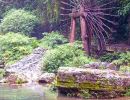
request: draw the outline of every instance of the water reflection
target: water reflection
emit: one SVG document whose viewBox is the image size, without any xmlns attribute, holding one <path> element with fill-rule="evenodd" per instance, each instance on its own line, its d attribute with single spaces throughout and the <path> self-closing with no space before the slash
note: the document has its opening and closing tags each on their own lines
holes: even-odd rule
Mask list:
<svg viewBox="0 0 130 100">
<path fill-rule="evenodd" d="M 45 100 L 44 92 L 43 94 L 41 91 L 41 93 L 37 91 L 32 87 L 34 86 L 31 87 L 30 85 L 29 88 L 26 88 L 26 86 L 12 85 L 1 85 L 0 88 L 0 100 Z"/>
<path fill-rule="evenodd" d="M 33 83 L 35 84 L 16 85 L 0 85 L 0 100 L 84 100 L 82 99 L 76 98 L 72 98 L 60 96 L 57 96 L 57 93 L 55 93 L 51 92 L 48 88 L 48 86 L 43 86 Z M 128 98 L 123 98 L 111 99 L 114 100 L 130 100 L 130 97 L 126 97 Z"/>
</svg>

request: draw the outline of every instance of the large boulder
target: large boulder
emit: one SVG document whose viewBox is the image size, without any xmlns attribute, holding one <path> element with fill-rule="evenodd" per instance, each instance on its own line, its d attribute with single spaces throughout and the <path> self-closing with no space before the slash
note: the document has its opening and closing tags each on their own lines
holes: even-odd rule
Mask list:
<svg viewBox="0 0 130 100">
<path fill-rule="evenodd" d="M 81 68 L 66 67 L 62 67 L 60 68 L 59 68 L 57 76 L 57 84 L 56 84 L 59 89 L 64 88 L 63 90 L 65 91 L 65 89 L 75 89 L 73 88 L 80 89 L 88 89 L 88 90 L 97 92 L 98 91 L 103 91 L 107 93 L 113 93 L 114 90 L 114 93 L 125 92 L 127 87 L 129 87 L 130 85 L 130 76 L 129 76 L 117 71 L 105 69 L 105 70 L 96 69 L 86 68 L 87 69 Z"/>
</svg>

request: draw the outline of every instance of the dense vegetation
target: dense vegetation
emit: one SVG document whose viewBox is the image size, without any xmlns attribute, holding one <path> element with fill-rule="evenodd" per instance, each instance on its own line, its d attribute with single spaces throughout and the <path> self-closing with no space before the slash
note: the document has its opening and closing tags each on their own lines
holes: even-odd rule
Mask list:
<svg viewBox="0 0 130 100">
<path fill-rule="evenodd" d="M 40 46 L 41 46 L 45 48 L 54 48 L 58 46 L 59 45 L 60 45 L 64 44 L 68 42 L 68 39 L 64 37 L 64 36 L 57 32 L 52 32 L 50 33 L 43 33 L 44 37 L 44 38 L 40 40 L 41 42 Z"/>
<path fill-rule="evenodd" d="M 45 65 L 43 65 L 46 71 L 51 72 L 57 72 L 58 68 L 61 67 L 69 66 L 72 67 L 78 67 L 85 64 L 92 62 L 92 59 L 86 56 L 85 55 L 84 51 L 82 50 L 78 47 L 74 45 L 75 46 L 71 46 L 70 44 L 65 44 L 63 45 L 51 50 L 49 50 L 45 56 L 44 61 L 43 59 L 44 64 Z"/>
<path fill-rule="evenodd" d="M 74 47 L 67 44 L 69 40 L 62 35 L 57 32 L 53 32 L 49 33 L 41 29 L 44 28 L 51 32 L 52 27 L 57 27 L 57 22 L 58 22 L 60 18 L 59 17 L 60 10 L 59 9 L 59 1 L 55 0 L 54 1 L 48 0 L 23 0 L 25 1 L 18 0 L 6 1 L 6 2 L 3 0 L 3 2 L 0 2 L 0 14 L 1 21 L 0 24 L 0 30 L 1 34 L 0 39 L 1 44 L 0 45 L 1 49 L 0 50 L 0 59 L 1 59 L 5 60 L 6 64 L 10 64 L 20 59 L 24 56 L 31 53 L 31 51 L 35 48 L 39 46 L 50 49 L 46 55 L 45 64 L 44 66 L 46 70 L 50 72 L 55 72 L 59 66 L 79 66 L 83 64 L 87 63 L 92 60 L 91 59 L 85 56 L 84 52 L 81 47 L 81 43 L 75 43 Z M 117 32 L 120 32 L 116 35 L 118 36 L 112 36 L 115 37 L 119 41 L 122 37 L 124 40 L 124 36 L 128 38 L 129 36 L 129 23 L 128 19 L 129 19 L 130 4 L 129 0 L 119 0 L 116 4 L 120 7 L 117 13 L 122 16 L 120 16 L 119 25 Z M 100 57 L 100 60 L 103 61 L 108 62 L 112 62 L 118 65 L 123 66 L 129 66 L 130 58 L 129 52 L 125 52 L 123 53 L 107 53 L 107 54 Z M 37 35 L 37 34 L 41 33 L 44 38 L 40 40 L 33 38 L 27 37 L 34 33 Z M 106 2 L 107 0 L 103 1 L 101 0 L 101 2 Z"/>
<path fill-rule="evenodd" d="M 99 58 L 89 57 L 83 50 L 81 41 L 79 37 L 77 36 L 78 40 L 72 45 L 68 42 L 68 37 L 59 32 L 59 23 L 60 18 L 59 14 L 60 12 L 59 7 L 60 5 L 59 0 L 10 0 L 2 0 L 5 2 L 0 1 L 0 60 L 6 61 L 5 62 L 5 64 L 8 65 L 14 64 L 16 62 L 21 59 L 25 56 L 30 54 L 35 48 L 40 47 L 47 48 L 48 50 L 44 57 L 43 61 L 42 59 L 43 65 L 43 71 L 52 72 L 52 73 L 56 73 L 59 67 L 67 67 L 65 66 L 74 67 L 78 67 L 91 62 L 98 61 L 107 62 L 115 64 L 117 66 L 119 66 L 121 71 L 126 72 L 130 72 L 130 51 L 122 52 L 107 53 L 101 56 L 102 55 L 95 55 L 100 57 Z M 110 39 L 110 42 L 115 43 L 125 43 L 130 44 L 130 0 L 118 0 L 116 5 L 115 6 L 119 5 L 119 8 L 115 14 L 119 15 L 118 20 L 119 18 L 118 23 L 119 24 L 116 28 L 116 32 L 111 36 L 112 40 L 112 42 Z M 2 78 L 5 73 L 3 69 L 0 69 L 0 79 Z M 130 94 L 130 90 L 129 88 L 126 94 L 128 97 Z M 100 0 L 102 2 L 109 1 L 111 0 Z M 40 39 L 35 38 L 36 37 L 43 39 L 38 40 Z M 83 91 L 87 93 L 89 92 L 87 91 Z M 32 38 L 33 34 L 35 37 L 33 37 Z"/>
<path fill-rule="evenodd" d="M 8 64 L 13 63 L 18 60 L 22 58 L 23 56 L 27 55 L 32 52 L 32 50 L 38 46 L 38 41 L 34 38 L 30 38 L 26 36 L 19 33 L 6 33 L 6 35 L 0 35 L 0 48 L 1 46 L 0 51 L 0 58 L 3 60 Z"/>
<path fill-rule="evenodd" d="M 11 10 L 5 14 L 5 15 L 1 22 L 0 27 L 0 32 L 5 34 L 5 33 L 9 32 L 13 32 L 17 33 L 19 32 L 23 34 L 29 35 L 33 32 L 33 28 L 37 25 L 35 24 L 38 24 L 38 19 L 35 15 L 31 14 L 32 13 L 24 10 L 20 10 L 22 9 L 18 10 L 13 9 Z"/>
<path fill-rule="evenodd" d="M 108 53 L 100 57 L 100 60 L 104 62 L 110 62 L 114 64 L 119 67 L 120 67 L 120 70 L 124 72 L 130 72 L 130 66 L 129 68 L 130 64 L 130 52 L 126 51 L 128 52 L 122 52 L 112 53 Z"/>
<path fill-rule="evenodd" d="M 43 31 L 50 31 L 59 29 L 58 25 L 60 18 L 59 14 L 60 12 L 59 7 L 60 5 L 60 1 L 56 0 L 10 0 L 12 1 L 7 0 L 8 3 L 6 3 L 0 2 L 0 18 L 2 19 L 4 16 L 5 12 L 11 11 L 9 10 L 12 9 L 23 9 L 27 11 L 33 12 L 37 17 L 40 21 L 40 23 L 36 27 L 34 31 L 35 31 L 34 33 L 38 34 L 37 32 L 43 33 Z M 117 0 L 117 4 L 115 6 L 119 5 L 119 10 L 117 10 L 117 14 L 118 13 L 121 15 L 119 19 L 119 26 L 117 27 L 117 31 L 118 32 L 114 33 L 113 38 L 114 36 L 116 40 L 117 38 L 121 40 L 121 39 L 124 40 L 128 39 L 127 37 L 129 32 L 128 31 L 128 19 L 130 8 L 130 1 L 128 0 Z M 109 0 L 99 0 L 102 2 L 111 1 Z M 1 0 L 4 1 L 6 0 Z M 118 41 L 117 39 L 116 41 Z"/>
<path fill-rule="evenodd" d="M 0 53 L 0 58 L 6 62 L 6 64 L 10 64 L 14 63 L 25 56 L 31 53 L 33 49 L 39 46 L 49 49 L 43 60 L 44 64 L 43 69 L 44 69 L 49 72 L 56 72 L 59 67 L 67 66 L 71 66 L 73 67 L 77 66 L 77 67 L 90 62 L 92 61 L 92 59 L 88 57 L 86 57 L 84 52 L 82 49 L 81 43 L 80 42 L 76 42 L 74 46 L 71 46 L 71 45 L 67 43 L 67 39 L 62 35 L 61 35 L 57 32 L 47 33 L 47 34 L 44 38 L 40 40 L 36 40 L 35 38 L 28 38 L 30 37 L 23 35 L 25 34 L 17 33 L 13 33 L 9 32 L 11 33 L 6 33 L 6 35 L 0 35 L 0 43 L 1 41 L 0 48 L 1 46 Z"/>
</svg>

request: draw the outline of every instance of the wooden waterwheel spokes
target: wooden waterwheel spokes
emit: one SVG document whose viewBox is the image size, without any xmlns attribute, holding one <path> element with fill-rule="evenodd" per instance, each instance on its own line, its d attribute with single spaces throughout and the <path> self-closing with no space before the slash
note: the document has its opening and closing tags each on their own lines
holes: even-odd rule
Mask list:
<svg viewBox="0 0 130 100">
<path fill-rule="evenodd" d="M 106 49 L 105 44 L 106 46 L 106 38 L 109 38 L 109 34 L 107 33 L 112 33 L 113 31 L 112 27 L 118 24 L 116 22 L 115 24 L 115 19 L 117 19 L 118 15 L 113 12 L 114 11 L 119 8 L 115 6 L 114 3 L 116 3 L 116 0 L 111 1 L 109 0 L 106 2 L 102 1 L 102 2 L 95 0 L 61 0 L 61 14 L 59 15 L 63 16 L 60 18 L 65 20 L 61 20 L 63 21 L 68 25 L 66 26 L 72 27 L 67 29 L 70 29 L 70 41 L 72 44 L 75 40 L 76 26 L 76 19 L 80 19 L 80 23 L 77 24 L 80 24 L 81 32 L 81 38 L 83 43 L 83 47 L 87 54 L 91 55 L 91 46 L 92 38 L 93 40 L 95 36 L 96 37 L 96 41 L 98 41 L 98 45 L 99 49 L 101 52 Z"/>
</svg>

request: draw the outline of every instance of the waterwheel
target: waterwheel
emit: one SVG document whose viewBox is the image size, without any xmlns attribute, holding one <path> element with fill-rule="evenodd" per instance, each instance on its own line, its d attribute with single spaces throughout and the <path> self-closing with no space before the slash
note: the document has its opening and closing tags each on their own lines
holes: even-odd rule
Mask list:
<svg viewBox="0 0 130 100">
<path fill-rule="evenodd" d="M 61 0 L 60 3 L 60 11 L 61 25 L 63 30 L 69 30 L 69 37 L 70 43 L 73 43 L 75 41 L 76 33 L 76 25 L 79 25 L 80 27 L 80 34 L 82 41 L 84 50 L 85 50 L 88 55 L 90 55 L 92 51 L 92 45 L 94 44 L 101 54 L 105 49 L 106 51 L 106 39 L 110 38 L 108 33 L 113 33 L 113 27 L 117 25 L 116 21 L 118 20 L 118 15 L 116 12 L 118 8 L 116 2 L 116 0 L 111 0 L 113 1 L 107 0 L 104 1 L 100 0 Z M 78 21 L 80 22 L 77 22 Z M 63 27 L 64 26 L 66 27 Z"/>
</svg>

